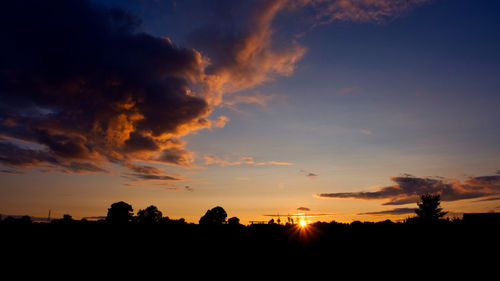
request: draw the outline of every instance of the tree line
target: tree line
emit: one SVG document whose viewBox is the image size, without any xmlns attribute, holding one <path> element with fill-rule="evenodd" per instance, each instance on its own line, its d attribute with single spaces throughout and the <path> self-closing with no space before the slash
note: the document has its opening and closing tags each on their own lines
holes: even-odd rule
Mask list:
<svg viewBox="0 0 500 281">
<path fill-rule="evenodd" d="M 174 224 L 181 225 L 187 223 L 183 218 L 175 220 L 171 219 L 167 216 L 163 216 L 163 214 L 156 206 L 152 205 L 144 209 L 140 209 L 135 216 L 133 206 L 123 201 L 120 201 L 112 204 L 108 209 L 106 217 L 100 221 L 112 224 L 126 224 L 130 223 L 147 224 Z M 440 194 L 423 194 L 417 204 L 418 208 L 415 211 L 416 216 L 405 219 L 405 223 L 417 223 L 434 224 L 443 221 L 443 217 L 447 214 L 440 206 Z M 241 225 L 239 217 L 232 217 L 227 220 L 227 212 L 221 206 L 217 206 L 209 210 L 199 219 L 199 225 L 221 225 L 225 224 L 232 225 Z M 5 223 L 31 223 L 30 216 L 25 216 L 16 219 L 10 216 L 1 221 Z M 54 223 L 66 223 L 74 221 L 71 215 L 65 214 L 62 219 L 57 219 L 51 221 Z M 270 220 L 268 224 L 274 224 L 274 220 Z M 85 218 L 81 221 L 87 221 Z"/>
</svg>

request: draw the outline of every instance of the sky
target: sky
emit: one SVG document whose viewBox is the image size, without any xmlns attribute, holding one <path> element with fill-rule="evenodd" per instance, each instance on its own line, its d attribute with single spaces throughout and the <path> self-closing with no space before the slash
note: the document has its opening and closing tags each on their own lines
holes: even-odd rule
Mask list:
<svg viewBox="0 0 500 281">
<path fill-rule="evenodd" d="M 238 216 L 242 223 L 307 212 L 309 221 L 358 221 L 400 220 L 413 216 L 420 194 L 440 193 L 443 207 L 453 217 L 468 212 L 496 212 L 500 211 L 500 26 L 499 1 L 427 0 L 260 0 L 238 1 L 223 0 L 37 1 L 2 1 L 0 11 L 0 211 L 2 215 L 28 215 L 37 217 L 71 215 L 76 218 L 105 216 L 110 205 L 121 200 L 132 205 L 135 212 L 154 204 L 168 217 L 196 223 L 209 208 L 222 205 L 229 217 Z"/>
</svg>

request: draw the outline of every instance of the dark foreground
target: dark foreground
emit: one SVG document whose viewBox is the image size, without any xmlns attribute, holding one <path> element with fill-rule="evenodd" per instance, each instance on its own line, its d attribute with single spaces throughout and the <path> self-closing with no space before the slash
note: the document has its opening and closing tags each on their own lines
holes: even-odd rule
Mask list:
<svg viewBox="0 0 500 281">
<path fill-rule="evenodd" d="M 351 224 L 329 223 L 316 223 L 303 228 L 293 225 L 253 225 L 249 226 L 235 225 L 225 225 L 203 226 L 195 224 L 136 224 L 114 225 L 103 222 L 86 222 L 75 221 L 68 223 L 0 224 L 0 229 L 3 257 L 12 262 L 29 265 L 46 264 L 50 267 L 68 265 L 82 268 L 120 264 L 125 269 L 140 266 L 182 266 L 191 265 L 195 268 L 200 265 L 219 270 L 236 266 L 250 270 L 283 265 L 294 268 L 317 263 L 334 265 L 376 263 L 390 266 L 417 263 L 421 266 L 439 267 L 448 264 L 469 266 L 473 263 L 495 263 L 499 261 L 500 229 L 498 223 L 466 223 L 462 221 L 431 224 L 382 222 L 378 223 L 366 223 L 356 222 Z"/>
</svg>

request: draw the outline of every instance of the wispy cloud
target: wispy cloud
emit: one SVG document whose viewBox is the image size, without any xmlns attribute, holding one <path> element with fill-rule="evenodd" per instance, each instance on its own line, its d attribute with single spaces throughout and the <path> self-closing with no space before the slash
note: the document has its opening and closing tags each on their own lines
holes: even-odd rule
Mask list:
<svg viewBox="0 0 500 281">
<path fill-rule="evenodd" d="M 372 22 L 381 23 L 396 18 L 400 17 L 406 14 L 414 8 L 432 1 L 428 0 L 348 0 L 298 0 L 298 2 L 305 4 L 310 4 L 316 11 L 317 24 L 326 24 L 334 22 L 358 22 L 363 23 Z"/>
<path fill-rule="evenodd" d="M 363 129 L 361 130 L 360 130 L 362 134 L 368 135 L 372 135 L 373 132 L 371 130 Z"/>
<path fill-rule="evenodd" d="M 270 161 L 258 162 L 253 159 L 253 157 L 243 156 L 239 158 L 236 160 L 230 160 L 222 159 L 212 155 L 204 155 L 203 157 L 205 161 L 205 164 L 208 165 L 216 164 L 223 167 L 226 166 L 247 165 L 266 166 L 270 165 L 285 166 L 289 166 L 294 165 L 294 163 L 278 161 Z"/>
<path fill-rule="evenodd" d="M 274 94 L 264 94 L 257 92 L 255 92 L 250 95 L 243 94 L 239 94 L 231 95 L 224 99 L 222 106 L 225 106 L 233 108 L 239 104 L 256 104 L 266 108 L 271 101 L 281 100 L 285 99 L 285 96 Z"/>
<path fill-rule="evenodd" d="M 360 88 L 358 87 L 346 87 L 348 88 L 344 88 L 338 91 L 337 94 L 341 96 L 344 96 L 359 92 L 360 90 Z"/>
<path fill-rule="evenodd" d="M 395 209 L 379 211 L 368 212 L 364 213 L 360 213 L 357 215 L 396 215 L 411 214 L 415 214 L 415 208 L 395 208 Z"/>
<path fill-rule="evenodd" d="M 6 169 L 2 169 L 1 171 L 0 169 L 0 173 L 9 174 L 24 174 L 24 172 L 22 171 L 16 170 Z"/>
<path fill-rule="evenodd" d="M 123 175 L 123 177 L 135 180 L 146 180 L 167 181 L 178 181 L 182 179 L 177 178 L 167 175 L 144 174 L 133 173 L 127 173 Z"/>
</svg>

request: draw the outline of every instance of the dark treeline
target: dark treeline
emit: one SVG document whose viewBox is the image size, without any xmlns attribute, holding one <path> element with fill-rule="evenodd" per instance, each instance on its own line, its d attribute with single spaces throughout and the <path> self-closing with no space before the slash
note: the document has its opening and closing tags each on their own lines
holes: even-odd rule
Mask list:
<svg viewBox="0 0 500 281">
<path fill-rule="evenodd" d="M 499 248 L 498 238 L 500 233 L 498 214 L 485 219 L 444 219 L 445 212 L 439 207 L 439 196 L 425 195 L 419 203 L 415 216 L 401 222 L 384 221 L 380 222 L 364 222 L 356 221 L 351 223 L 327 222 L 316 222 L 304 227 L 291 223 L 281 224 L 271 223 L 265 224 L 241 225 L 237 216 L 227 219 L 228 215 L 222 207 L 216 207 L 209 210 L 201 217 L 198 224 L 188 223 L 183 219 L 170 219 L 153 205 L 134 214 L 132 206 L 124 202 L 118 202 L 111 205 L 105 218 L 98 220 L 75 220 L 69 215 L 53 220 L 49 223 L 33 223 L 26 217 L 20 219 L 4 218 L 0 224 L 0 233 L 5 249 L 10 249 L 14 255 L 25 257 L 26 253 L 38 258 L 45 253 L 57 253 L 61 257 L 74 257 L 76 252 L 80 258 L 87 254 L 102 263 L 111 256 L 117 259 L 160 255 L 172 257 L 178 262 L 184 260 L 191 262 L 216 262 L 220 257 L 226 262 L 236 262 L 240 259 L 257 255 L 260 259 L 270 263 L 274 260 L 299 261 L 303 258 L 326 256 L 331 260 L 354 261 L 361 259 L 377 259 L 383 256 L 406 256 L 410 253 L 429 254 L 429 259 L 462 256 L 466 253 L 483 256 L 485 251 L 497 255 Z"/>
</svg>

